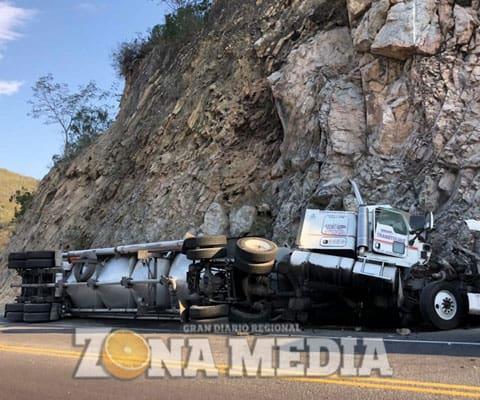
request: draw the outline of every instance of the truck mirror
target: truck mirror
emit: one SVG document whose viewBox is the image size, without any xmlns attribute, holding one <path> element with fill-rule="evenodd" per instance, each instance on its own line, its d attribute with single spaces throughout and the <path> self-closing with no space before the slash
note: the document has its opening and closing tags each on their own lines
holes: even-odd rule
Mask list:
<svg viewBox="0 0 480 400">
<path fill-rule="evenodd" d="M 427 220 L 426 216 L 418 215 L 411 215 L 410 218 L 409 223 L 411 231 L 414 233 L 425 230 L 427 224 Z"/>
<path fill-rule="evenodd" d="M 428 212 L 425 216 L 425 225 L 424 227 L 425 231 L 430 231 L 434 229 L 434 219 L 433 212 Z"/>
</svg>

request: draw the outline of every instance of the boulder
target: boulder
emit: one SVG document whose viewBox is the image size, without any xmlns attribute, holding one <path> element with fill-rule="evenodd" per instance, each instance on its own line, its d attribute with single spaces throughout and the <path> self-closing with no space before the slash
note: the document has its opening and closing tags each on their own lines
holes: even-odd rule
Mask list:
<svg viewBox="0 0 480 400">
<path fill-rule="evenodd" d="M 365 52 L 369 51 L 371 46 L 375 39 L 378 33 L 385 23 L 388 11 L 390 7 L 390 0 L 377 0 L 365 14 L 356 28 L 352 32 L 352 36 L 356 51 Z"/>
<path fill-rule="evenodd" d="M 252 227 L 255 222 L 257 211 L 255 207 L 247 205 L 243 206 L 230 212 L 230 234 L 235 237 L 238 237 L 249 233 Z"/>
<path fill-rule="evenodd" d="M 459 5 L 455 3 L 454 10 L 455 30 L 454 30 L 456 42 L 457 45 L 464 45 L 469 43 L 476 27 L 479 23 L 477 15 L 471 8 L 466 8 Z"/>
<path fill-rule="evenodd" d="M 376 37 L 371 47 L 372 53 L 401 60 L 405 60 L 414 54 L 429 55 L 433 55 L 437 53 L 441 47 L 442 39 L 435 0 L 405 0 L 393 5 L 389 10 L 386 22 Z"/>
<path fill-rule="evenodd" d="M 205 214 L 204 218 L 204 222 L 201 228 L 202 232 L 207 235 L 221 235 L 226 233 L 228 229 L 229 221 L 228 217 L 222 205 L 218 203 L 214 202 L 208 208 Z"/>
</svg>

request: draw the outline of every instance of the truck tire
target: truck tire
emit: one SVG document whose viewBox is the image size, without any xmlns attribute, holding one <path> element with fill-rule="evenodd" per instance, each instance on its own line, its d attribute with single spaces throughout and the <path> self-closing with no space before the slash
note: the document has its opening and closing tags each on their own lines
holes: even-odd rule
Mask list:
<svg viewBox="0 0 480 400">
<path fill-rule="evenodd" d="M 272 270 L 275 262 L 274 260 L 264 263 L 254 263 L 248 262 L 240 258 L 236 257 L 235 260 L 235 265 L 239 270 L 248 274 L 257 275 L 264 275 L 269 274 Z"/>
<path fill-rule="evenodd" d="M 420 298 L 420 310 L 423 318 L 429 323 L 438 329 L 443 330 L 448 330 L 457 328 L 466 314 L 466 304 L 464 298 L 458 289 L 454 284 L 447 282 L 432 282 L 423 288 Z"/>
<path fill-rule="evenodd" d="M 24 313 L 22 312 L 15 312 L 11 311 L 13 312 L 6 312 L 5 317 L 8 321 L 13 322 L 23 322 L 24 320 Z"/>
<path fill-rule="evenodd" d="M 24 304 L 22 303 L 9 303 L 5 305 L 5 312 L 23 312 L 24 310 Z"/>
<path fill-rule="evenodd" d="M 37 322 L 49 322 L 50 320 L 50 314 L 49 312 L 45 312 L 43 313 L 24 313 L 23 315 L 24 319 L 23 317 L 24 322 L 36 323 Z"/>
<path fill-rule="evenodd" d="M 229 315 L 229 306 L 226 304 L 218 304 L 216 305 L 200 306 L 196 305 L 192 305 L 189 310 L 190 320 L 197 320 L 209 318 L 226 317 Z"/>
<path fill-rule="evenodd" d="M 43 269 L 54 268 L 55 266 L 55 260 L 53 259 L 27 259 L 26 264 L 26 268 L 37 269 Z"/>
<path fill-rule="evenodd" d="M 11 252 L 13 253 L 9 253 L 8 258 L 9 262 L 10 261 L 16 260 L 25 261 L 27 257 L 26 258 L 26 253 Z"/>
<path fill-rule="evenodd" d="M 260 312 L 255 313 L 253 312 L 247 312 L 231 306 L 230 313 L 230 319 L 235 322 L 244 323 L 261 323 L 268 322 L 270 315 L 270 311 L 266 309 Z"/>
<path fill-rule="evenodd" d="M 208 236 L 189 238 L 185 239 L 183 245 L 183 250 L 184 254 L 188 249 L 189 250 L 200 248 L 223 247 L 227 246 L 227 238 L 223 234 L 218 236 Z"/>
<path fill-rule="evenodd" d="M 25 269 L 26 267 L 26 261 L 24 260 L 10 260 L 8 263 L 8 269 Z"/>
<path fill-rule="evenodd" d="M 40 303 L 38 304 L 25 304 L 23 309 L 24 313 L 50 313 L 51 307 L 51 303 Z"/>
<path fill-rule="evenodd" d="M 222 258 L 226 257 L 226 249 L 221 247 L 214 248 L 205 248 L 186 250 L 186 257 L 191 260 L 212 259 L 218 258 Z"/>
<path fill-rule="evenodd" d="M 38 259 L 55 260 L 55 251 L 29 251 L 27 252 L 26 253 L 26 258 L 29 259 Z"/>
<path fill-rule="evenodd" d="M 265 263 L 275 260 L 278 249 L 276 244 L 266 239 L 255 237 L 246 237 L 238 240 L 236 244 L 236 257 L 237 257 L 247 262 L 256 264 Z"/>
</svg>

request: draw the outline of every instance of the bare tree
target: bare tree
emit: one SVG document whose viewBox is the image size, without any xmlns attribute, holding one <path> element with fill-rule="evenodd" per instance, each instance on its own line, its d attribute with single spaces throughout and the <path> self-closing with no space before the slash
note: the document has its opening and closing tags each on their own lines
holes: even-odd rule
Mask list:
<svg viewBox="0 0 480 400">
<path fill-rule="evenodd" d="M 45 124 L 50 125 L 54 124 L 59 126 L 62 134 L 64 145 L 64 155 L 68 154 L 74 142 L 79 141 L 87 134 L 91 136 L 95 132 L 106 129 L 110 125 L 109 108 L 105 103 L 110 94 L 99 89 L 96 83 L 92 81 L 85 85 L 80 87 L 78 91 L 72 93 L 67 84 L 55 82 L 52 73 L 39 78 L 33 87 L 33 98 L 27 102 L 31 105 L 29 116 L 38 119 L 42 119 Z"/>
</svg>

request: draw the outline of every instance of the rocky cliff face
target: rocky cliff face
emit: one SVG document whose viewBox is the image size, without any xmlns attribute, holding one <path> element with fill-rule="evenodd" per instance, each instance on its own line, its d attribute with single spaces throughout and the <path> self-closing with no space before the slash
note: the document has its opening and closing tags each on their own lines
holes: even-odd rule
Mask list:
<svg viewBox="0 0 480 400">
<path fill-rule="evenodd" d="M 470 240 L 461 219 L 480 216 L 480 62 L 479 0 L 217 0 L 213 7 L 211 22 L 202 36 L 179 52 L 159 48 L 142 61 L 128 78 L 120 114 L 113 128 L 66 168 L 53 169 L 41 184 L 35 204 L 10 244 L 10 249 L 96 246 L 182 237 L 186 232 L 239 235 L 248 232 L 267 235 L 282 243 L 294 239 L 303 208 L 309 204 L 336 209 L 355 207 L 347 179 L 356 178 L 368 202 L 384 202 L 409 211 L 434 210 L 438 228 L 433 240 L 442 253 L 450 257 L 454 239 Z"/>
</svg>

